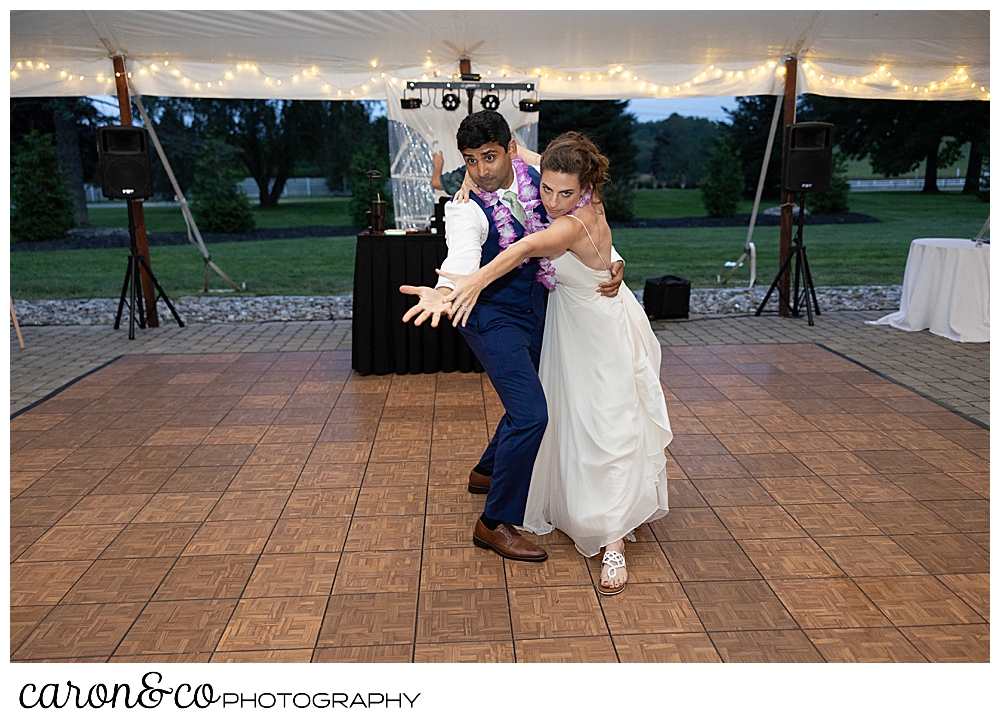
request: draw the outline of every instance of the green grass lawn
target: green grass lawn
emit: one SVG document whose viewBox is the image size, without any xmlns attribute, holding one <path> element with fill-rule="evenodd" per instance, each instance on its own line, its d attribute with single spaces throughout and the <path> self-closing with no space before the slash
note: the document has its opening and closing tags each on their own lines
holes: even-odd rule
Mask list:
<svg viewBox="0 0 1000 723">
<path fill-rule="evenodd" d="M 350 197 L 321 197 L 305 199 L 287 199 L 280 201 L 276 208 L 262 208 L 256 204 L 250 204 L 259 229 L 318 225 L 333 226 L 352 226 L 349 209 Z M 144 211 L 148 233 L 185 231 L 186 227 L 179 206 L 147 206 Z M 110 205 L 89 209 L 90 222 L 93 227 L 128 228 L 128 211 L 124 206 L 116 207 Z"/>
<path fill-rule="evenodd" d="M 972 237 L 980 230 L 990 206 L 956 192 L 927 196 L 918 193 L 888 192 L 850 194 L 851 211 L 878 217 L 883 223 L 805 227 L 804 239 L 815 285 L 901 284 L 910 242 L 916 237 Z M 209 245 L 209 250 L 220 267 L 238 283 L 245 282 L 248 294 L 328 295 L 352 292 L 355 239 L 351 238 L 312 238 Z M 695 288 L 716 286 L 716 276 L 727 272 L 724 261 L 738 259 L 746 238 L 746 227 L 676 229 L 615 229 L 615 245 L 627 262 L 625 279 L 632 288 L 641 289 L 646 278 L 671 274 L 689 279 Z M 128 253 L 120 249 L 10 253 L 12 296 L 25 299 L 119 297 Z M 201 293 L 205 267 L 195 246 L 151 247 L 151 266 L 170 297 Z M 284 203 L 262 215 L 273 227 L 308 225 L 347 225 L 346 199 L 322 199 L 299 203 Z M 637 217 L 704 215 L 698 190 L 648 190 L 637 193 Z M 758 252 L 757 285 L 769 285 L 778 269 L 778 227 L 757 227 L 753 238 Z M 179 210 L 168 208 L 148 208 L 151 231 L 172 229 L 152 226 L 153 212 L 175 211 L 183 231 Z M 749 273 L 746 264 L 730 282 L 731 286 L 746 285 Z M 225 282 L 212 273 L 211 288 L 227 288 Z M 166 212 L 156 222 L 170 223 Z M 100 209 L 102 215 L 115 209 Z"/>
</svg>

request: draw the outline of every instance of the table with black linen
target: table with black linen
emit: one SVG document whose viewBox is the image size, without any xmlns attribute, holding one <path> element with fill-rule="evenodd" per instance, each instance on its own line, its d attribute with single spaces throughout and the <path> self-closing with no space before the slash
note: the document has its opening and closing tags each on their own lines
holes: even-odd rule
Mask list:
<svg viewBox="0 0 1000 723">
<path fill-rule="evenodd" d="M 437 328 L 431 328 L 429 319 L 419 327 L 402 321 L 403 315 L 418 299 L 400 293 L 399 287 L 404 284 L 435 287 L 438 278 L 435 272 L 447 255 L 447 249 L 443 235 L 424 232 L 390 235 L 364 232 L 357 237 L 354 283 L 352 333 L 352 368 L 360 374 L 400 374 L 433 373 L 440 371 L 482 372 L 483 368 L 458 330 L 452 327 L 449 319 L 443 318 Z"/>
</svg>

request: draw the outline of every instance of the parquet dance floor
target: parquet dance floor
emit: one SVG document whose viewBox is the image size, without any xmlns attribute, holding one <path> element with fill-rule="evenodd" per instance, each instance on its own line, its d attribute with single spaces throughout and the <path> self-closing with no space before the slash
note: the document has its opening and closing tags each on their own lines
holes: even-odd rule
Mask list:
<svg viewBox="0 0 1000 723">
<path fill-rule="evenodd" d="M 467 477 L 503 409 L 486 377 L 475 374 L 360 377 L 351 372 L 349 351 L 124 356 L 11 420 L 11 661 L 381 661 L 631 661 L 989 661 L 989 431 L 813 344 L 664 348 L 662 374 L 675 438 L 667 450 L 671 513 L 637 532 L 638 542 L 627 546 L 630 581 L 623 595 L 602 599 L 594 588 L 599 559 L 585 560 L 559 532 L 541 540 L 551 555 L 545 564 L 512 563 L 471 545 L 471 530 L 484 500 L 466 492 Z"/>
</svg>

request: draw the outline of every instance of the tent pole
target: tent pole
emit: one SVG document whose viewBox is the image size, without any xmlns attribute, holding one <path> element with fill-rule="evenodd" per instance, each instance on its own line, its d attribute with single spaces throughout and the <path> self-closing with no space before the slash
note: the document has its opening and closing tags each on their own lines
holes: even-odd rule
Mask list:
<svg viewBox="0 0 1000 723">
<path fill-rule="evenodd" d="M 212 260 L 185 198 L 152 124 L 141 101 L 139 94 L 135 93 L 134 100 L 167 175 L 181 207 L 183 217 L 188 228 L 188 239 L 199 248 L 206 266 L 206 274 L 204 291 L 208 293 L 209 268 L 214 270 L 237 292 L 242 291 Z M 191 234 L 193 228 L 194 240 Z"/>
<path fill-rule="evenodd" d="M 788 136 L 787 127 L 795 123 L 796 113 L 797 57 L 791 56 L 785 61 L 785 77 L 783 115 L 784 113 L 784 126 L 782 155 L 783 167 L 785 158 L 788 153 L 787 142 Z M 790 256 L 792 243 L 794 194 L 781 189 L 779 249 L 779 269 Z M 789 300 L 790 284 L 790 270 L 786 268 L 779 281 L 778 287 L 779 295 L 779 316 L 786 316 L 790 314 Z"/>
<path fill-rule="evenodd" d="M 129 92 L 127 82 L 127 73 L 124 63 L 124 56 L 117 55 L 112 58 L 115 77 L 115 81 L 121 121 L 121 125 L 129 127 L 133 125 Z M 127 201 L 131 209 L 135 227 L 135 236 L 137 251 L 151 268 L 147 234 L 142 199 L 131 199 Z M 140 265 L 142 277 L 142 288 L 146 309 L 146 323 L 151 328 L 159 327 L 154 283 L 147 272 Z"/>
</svg>

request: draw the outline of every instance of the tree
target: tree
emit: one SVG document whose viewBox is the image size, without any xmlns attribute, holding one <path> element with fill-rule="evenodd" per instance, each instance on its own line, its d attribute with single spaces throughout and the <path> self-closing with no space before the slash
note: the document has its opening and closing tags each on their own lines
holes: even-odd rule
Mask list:
<svg viewBox="0 0 1000 723">
<path fill-rule="evenodd" d="M 245 233 L 255 229 L 255 220 L 247 199 L 237 186 L 242 177 L 237 159 L 238 151 L 220 139 L 210 137 L 204 140 L 202 153 L 196 165 L 194 181 L 191 188 L 193 214 L 200 230 L 205 232 L 226 233 Z"/>
<path fill-rule="evenodd" d="M 384 116 L 372 121 L 369 131 L 369 138 L 365 145 L 354 153 L 351 162 L 350 171 L 352 194 L 350 206 L 352 221 L 356 226 L 363 227 L 369 223 L 365 213 L 370 209 L 370 201 L 376 194 L 387 203 L 386 228 L 393 223 L 393 210 L 391 188 L 389 180 L 388 121 Z M 366 176 L 369 170 L 377 170 L 382 174 L 380 178 L 371 180 Z"/>
<path fill-rule="evenodd" d="M 347 101 L 329 101 L 322 104 L 324 129 L 322 135 L 323 141 L 318 161 L 322 173 L 331 192 L 351 192 L 353 185 L 351 167 L 353 158 L 358 151 L 374 141 L 380 149 L 384 146 L 388 159 L 388 148 L 387 131 L 384 125 L 379 126 L 383 136 L 382 142 L 374 137 L 377 131 L 370 120 L 370 109 L 363 102 Z"/>
<path fill-rule="evenodd" d="M 108 121 L 97 110 L 92 100 L 85 97 L 66 97 L 44 98 L 11 98 L 11 143 L 16 146 L 33 129 L 53 137 L 63 174 L 66 178 L 73 202 L 74 225 L 81 226 L 90 225 L 84 184 L 97 180 L 97 156 L 95 138 L 95 127 Z"/>
<path fill-rule="evenodd" d="M 51 136 L 32 129 L 12 151 L 11 186 L 11 235 L 15 241 L 37 241 L 63 238 L 67 231 L 73 227 L 73 202 L 66 179 L 61 170 L 57 151 Z"/>
<path fill-rule="evenodd" d="M 830 214 L 843 213 L 849 211 L 849 198 L 850 186 L 847 179 L 847 158 L 838 151 L 834 151 L 832 158 L 831 178 L 829 188 L 823 192 L 811 194 L 807 201 L 807 208 L 817 214 Z"/>
<path fill-rule="evenodd" d="M 808 95 L 802 101 L 802 120 L 819 120 L 833 123 L 836 143 L 845 154 L 856 159 L 868 157 L 875 172 L 888 176 L 907 174 L 925 161 L 924 193 L 937 193 L 937 171 L 939 167 L 952 163 L 959 157 L 962 144 L 972 136 L 978 137 L 975 109 L 966 106 L 977 101 L 926 101 L 847 99 Z M 988 103 L 982 103 L 986 108 L 986 125 L 988 129 Z"/>
<path fill-rule="evenodd" d="M 776 96 L 746 96 L 736 98 L 736 107 L 726 110 L 730 122 L 722 124 L 721 131 L 729 146 L 740 154 L 743 181 L 742 197 L 755 198 L 775 105 L 780 99 Z M 762 197 L 774 199 L 780 198 L 783 114 L 782 110 L 767 169 Z"/>
<path fill-rule="evenodd" d="M 741 167 L 740 151 L 732 148 L 725 139 L 719 139 L 716 143 L 712 154 L 707 163 L 707 175 L 702 184 L 702 198 L 708 215 L 712 217 L 735 217 L 738 202 L 744 183 Z"/>
<path fill-rule="evenodd" d="M 611 181 L 602 191 L 608 220 L 628 221 L 633 217 L 634 190 L 633 185 L 637 169 L 636 155 L 637 149 L 633 139 L 634 116 L 626 112 L 627 101 L 594 101 L 574 100 L 570 101 L 547 101 L 542 104 L 539 122 L 540 147 L 544 149 L 547 144 L 562 132 L 573 130 L 583 133 L 595 143 L 610 161 L 609 174 Z"/>
<path fill-rule="evenodd" d="M 201 155 L 204 135 L 210 132 L 207 126 L 207 116 L 198 99 L 166 97 L 143 97 L 142 101 L 182 192 L 186 195 L 194 184 L 196 164 Z M 151 165 L 154 191 L 157 197 L 173 199 L 175 192 L 157 153 L 151 147 Z M 241 180 L 244 174 L 242 164 L 237 159 L 237 165 L 241 171 Z"/>
<path fill-rule="evenodd" d="M 650 162 L 650 172 L 656 177 L 658 185 L 685 188 L 699 186 L 705 171 L 705 165 L 714 148 L 714 142 L 719 133 L 719 125 L 705 118 L 683 117 L 675 113 L 660 123 L 660 131 L 657 135 Z"/>
</svg>

